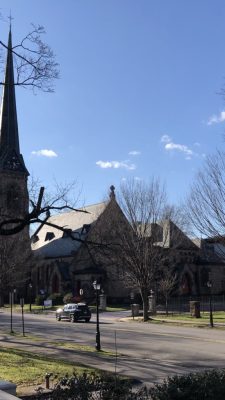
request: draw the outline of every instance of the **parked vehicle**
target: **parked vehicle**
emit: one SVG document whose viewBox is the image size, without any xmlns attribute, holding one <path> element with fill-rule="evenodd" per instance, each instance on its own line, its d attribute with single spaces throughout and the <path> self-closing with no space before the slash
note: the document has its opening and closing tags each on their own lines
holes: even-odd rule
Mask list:
<svg viewBox="0 0 225 400">
<path fill-rule="evenodd" d="M 62 308 L 57 309 L 56 314 L 56 319 L 59 321 L 63 319 L 67 319 L 71 321 L 72 322 L 76 322 L 80 320 L 84 320 L 85 322 L 89 322 L 91 318 L 91 312 L 89 308 L 85 303 L 80 303 L 74 304 L 70 303 L 72 304 L 67 304 Z"/>
</svg>

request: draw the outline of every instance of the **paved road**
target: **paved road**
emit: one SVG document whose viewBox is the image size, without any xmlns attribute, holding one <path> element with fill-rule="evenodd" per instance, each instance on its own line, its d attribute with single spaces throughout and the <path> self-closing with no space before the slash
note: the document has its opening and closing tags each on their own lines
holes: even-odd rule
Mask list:
<svg viewBox="0 0 225 400">
<path fill-rule="evenodd" d="M 116 368 L 118 372 L 140 379 L 146 383 L 160 381 L 167 376 L 177 373 L 181 374 L 205 368 L 220 367 L 225 367 L 225 332 L 213 329 L 202 329 L 187 327 L 180 327 L 122 320 L 120 318 L 126 314 L 102 313 L 100 319 L 101 341 L 103 349 L 115 352 L 115 342 L 117 346 L 118 356 Z M 17 339 L 6 334 L 6 326 L 9 333 L 10 325 L 10 314 L 0 311 L 0 335 L 1 345 L 14 346 L 30 350 L 34 349 L 38 352 L 42 352 L 68 359 L 105 370 L 115 371 L 115 359 L 111 357 L 102 357 L 95 353 L 56 348 L 54 342 L 66 341 L 83 345 L 95 346 L 95 315 L 89 324 L 81 322 L 73 324 L 65 321 L 57 322 L 53 314 L 49 315 L 25 315 L 25 329 L 27 334 L 34 334 L 39 336 L 40 341 L 33 343 L 28 339 Z M 13 314 L 13 329 L 17 332 L 22 332 L 20 315 Z"/>
</svg>

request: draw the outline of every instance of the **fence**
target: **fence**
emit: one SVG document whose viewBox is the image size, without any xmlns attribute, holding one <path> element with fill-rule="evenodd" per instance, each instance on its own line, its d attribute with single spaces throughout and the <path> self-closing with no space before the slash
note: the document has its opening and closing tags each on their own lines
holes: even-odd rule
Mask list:
<svg viewBox="0 0 225 400">
<path fill-rule="evenodd" d="M 183 296 L 170 298 L 168 302 L 168 311 L 171 312 L 181 313 L 190 311 L 190 301 L 199 301 L 200 303 L 200 310 L 201 312 L 205 312 L 209 311 L 209 305 L 210 297 L 209 295 L 206 295 L 202 296 Z M 212 295 L 212 307 L 213 311 L 225 311 L 225 295 L 223 294 L 221 295 Z M 160 310 L 164 311 L 165 310 L 165 306 L 163 303 L 159 303 L 157 307 L 159 311 Z"/>
</svg>

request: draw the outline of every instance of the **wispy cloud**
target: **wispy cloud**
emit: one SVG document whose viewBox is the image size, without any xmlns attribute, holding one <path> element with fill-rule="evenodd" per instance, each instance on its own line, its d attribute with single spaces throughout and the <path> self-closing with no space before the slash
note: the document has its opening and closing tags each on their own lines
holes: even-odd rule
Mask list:
<svg viewBox="0 0 225 400">
<path fill-rule="evenodd" d="M 180 152 L 182 152 L 190 156 L 191 155 L 193 155 L 193 151 L 186 146 L 187 145 L 178 144 L 171 142 L 170 143 L 166 143 L 165 145 L 165 149 L 169 151 L 172 150 L 176 150 Z"/>
<path fill-rule="evenodd" d="M 101 168 L 106 169 L 110 168 L 115 169 L 124 168 L 122 169 L 132 170 L 136 169 L 136 165 L 132 163 L 131 164 L 129 160 L 123 161 L 102 161 L 100 160 L 96 162 L 96 165 L 100 167 Z"/>
<path fill-rule="evenodd" d="M 215 114 L 210 117 L 207 123 L 207 125 L 209 125 L 221 123 L 225 121 L 225 110 L 223 111 L 221 111 L 219 115 L 217 115 Z"/>
<path fill-rule="evenodd" d="M 176 151 L 180 152 L 184 154 L 186 159 L 189 161 L 194 154 L 194 152 L 187 146 L 182 144 L 174 143 L 171 138 L 167 135 L 163 135 L 161 138 L 161 142 L 164 143 L 164 147 L 166 151 Z"/>
<path fill-rule="evenodd" d="M 172 141 L 172 139 L 167 135 L 163 135 L 161 138 L 161 142 L 164 143 L 168 143 Z"/>
<path fill-rule="evenodd" d="M 134 150 L 132 151 L 131 151 L 127 154 L 134 156 L 140 155 L 142 153 L 140 151 Z"/>
<path fill-rule="evenodd" d="M 50 158 L 55 157 L 57 157 L 58 156 L 55 151 L 46 149 L 41 149 L 43 150 L 32 151 L 31 154 L 39 156 L 50 157 Z"/>
</svg>

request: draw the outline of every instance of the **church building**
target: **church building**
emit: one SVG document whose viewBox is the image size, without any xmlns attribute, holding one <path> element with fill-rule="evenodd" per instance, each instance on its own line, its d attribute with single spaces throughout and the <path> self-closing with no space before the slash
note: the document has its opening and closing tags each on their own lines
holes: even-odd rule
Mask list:
<svg viewBox="0 0 225 400">
<path fill-rule="evenodd" d="M 112 242 L 116 237 L 115 226 L 120 226 L 125 231 L 131 228 L 116 199 L 115 188 L 111 186 L 108 200 L 94 205 L 87 206 L 75 211 L 70 211 L 49 217 L 48 221 L 49 225 L 41 225 L 30 240 L 28 226 L 19 233 L 8 236 L 0 235 L 0 306 L 11 291 L 17 291 L 19 297 L 28 297 L 32 287 L 33 299 L 38 294 L 42 293 L 48 296 L 54 293 L 65 294 L 71 292 L 77 300 L 82 291 L 85 298 L 91 298 L 93 289 L 93 281 L 100 281 L 102 289 L 111 301 L 119 303 L 129 298 L 132 288 L 127 287 L 124 281 L 123 268 L 120 268 L 114 260 L 104 256 L 104 251 L 98 251 L 100 247 L 104 250 L 104 244 Z M 27 184 L 29 174 L 20 151 L 15 92 L 11 30 L 10 28 L 0 116 L 0 221 L 24 219 L 29 210 L 29 198 Z M 177 295 L 194 295 L 209 294 L 207 284 L 210 279 L 214 282 L 213 293 L 225 293 L 225 268 L 224 257 L 221 253 L 221 246 L 214 240 L 192 241 L 181 231 L 178 235 L 183 238 L 182 245 L 177 249 L 174 264 L 179 274 L 178 285 L 176 291 Z M 166 226 L 173 230 L 179 229 L 169 221 L 164 224 L 160 223 L 154 224 L 154 228 L 164 237 L 164 230 Z M 173 245 L 170 234 L 165 252 Z M 57 225 L 63 229 L 57 229 Z M 157 241 L 156 246 L 161 245 Z"/>
</svg>

